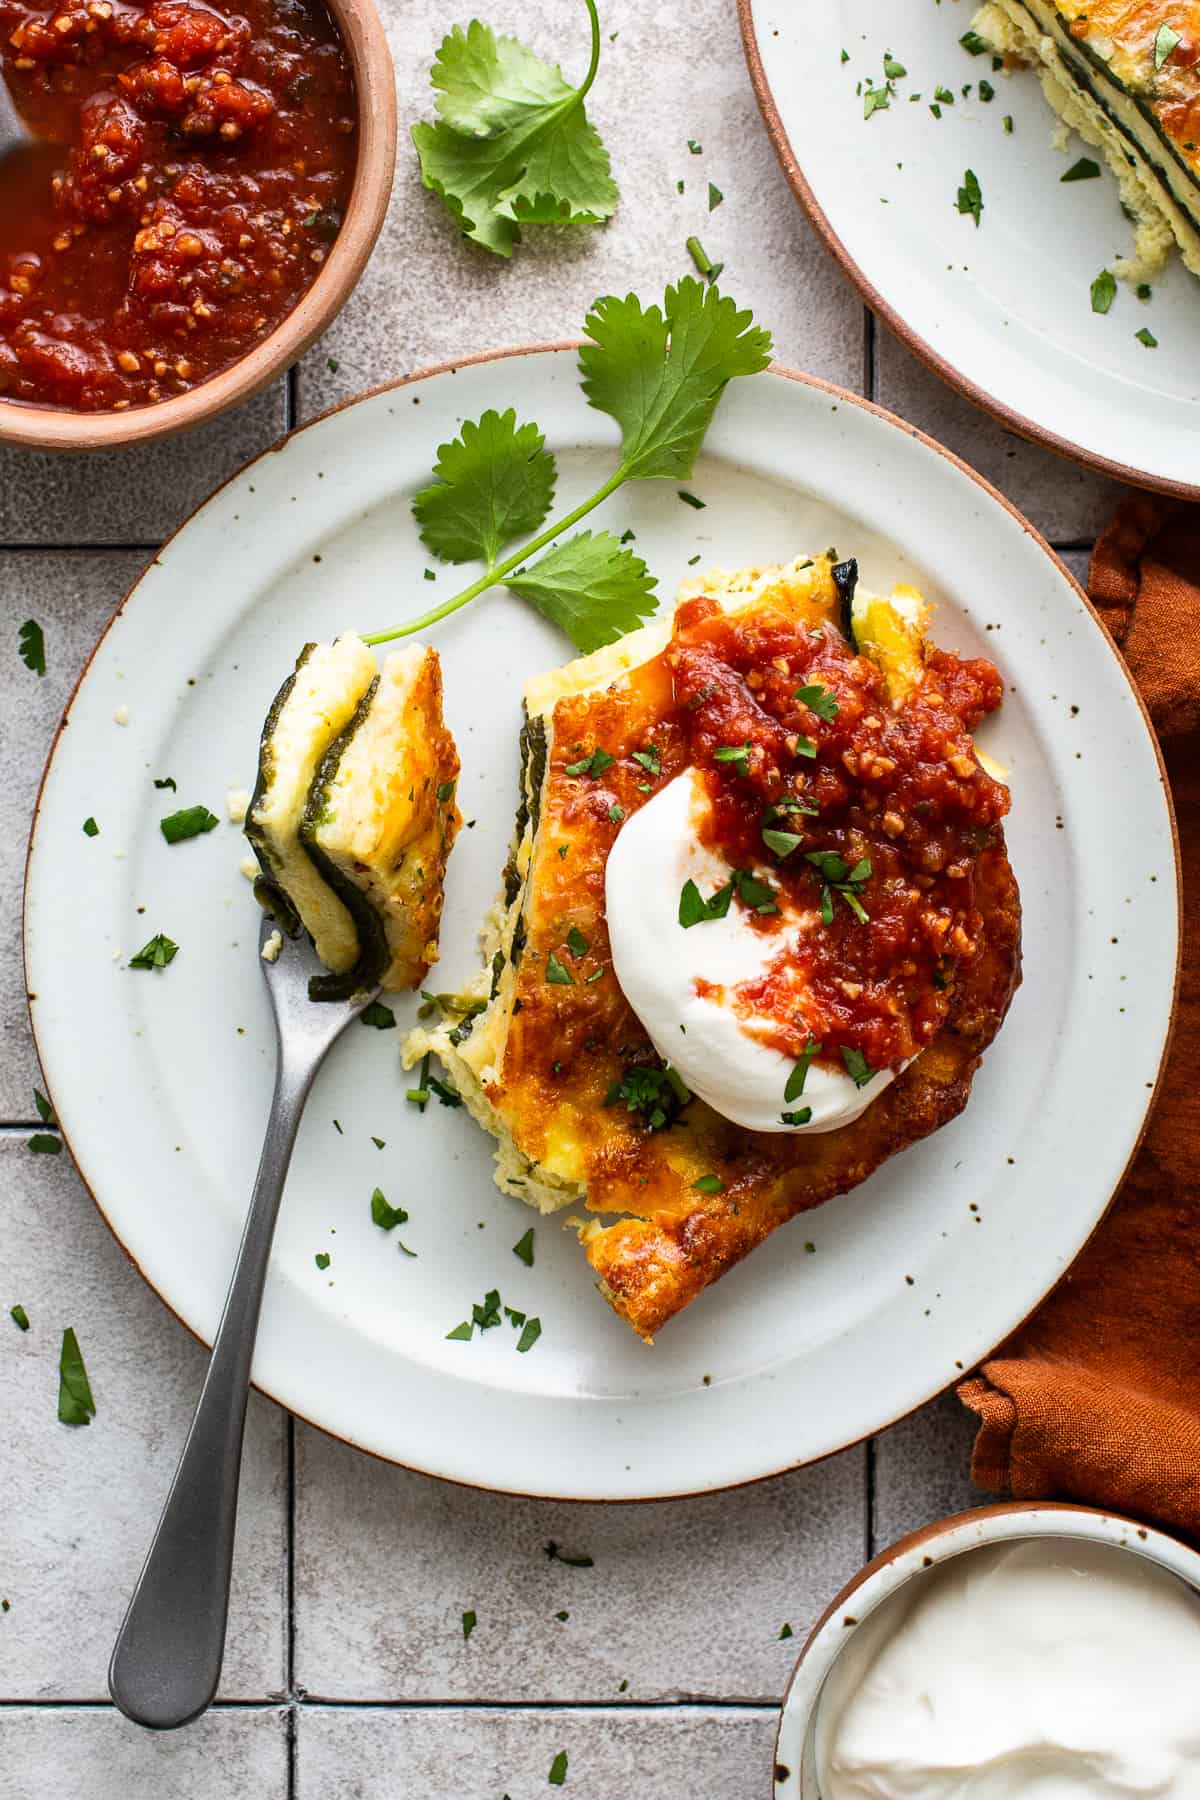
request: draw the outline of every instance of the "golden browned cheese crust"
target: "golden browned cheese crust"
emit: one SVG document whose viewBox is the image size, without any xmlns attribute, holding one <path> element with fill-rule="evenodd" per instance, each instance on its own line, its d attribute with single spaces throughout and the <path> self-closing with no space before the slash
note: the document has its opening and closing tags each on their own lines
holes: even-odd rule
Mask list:
<svg viewBox="0 0 1200 1800">
<path fill-rule="evenodd" d="M 584 1190 L 591 1213 L 629 1215 L 606 1227 L 595 1221 L 580 1230 L 606 1299 L 648 1341 L 661 1326 L 785 1221 L 862 1182 L 890 1155 L 934 1131 L 962 1110 L 983 1051 L 996 1034 L 1019 978 L 1020 905 L 1000 825 L 989 826 L 977 863 L 978 952 L 953 981 L 947 1018 L 933 1041 L 854 1123 L 828 1134 L 750 1133 L 694 1099 L 667 1130 L 652 1131 L 610 1096 L 631 1064 L 660 1062 L 614 977 L 605 920 L 605 865 L 621 823 L 645 801 L 646 774 L 633 755 L 653 743 L 661 768 L 654 787 L 680 773 L 689 763 L 687 732 L 672 706 L 670 670 L 660 655 L 609 688 L 559 699 L 548 719 L 546 777 L 533 783 L 535 816 L 528 871 L 513 871 L 510 899 L 526 876 L 508 1018 L 498 1065 L 482 1072 L 484 1095 L 523 1159 L 566 1189 Z M 583 780 L 578 766 L 601 745 L 614 760 Z M 696 1180 L 717 1175 L 720 1193 L 696 1191 Z"/>
</svg>

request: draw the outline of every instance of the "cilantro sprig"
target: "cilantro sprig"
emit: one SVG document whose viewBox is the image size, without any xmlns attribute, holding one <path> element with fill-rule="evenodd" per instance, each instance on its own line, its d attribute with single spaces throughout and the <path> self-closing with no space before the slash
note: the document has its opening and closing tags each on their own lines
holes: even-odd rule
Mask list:
<svg viewBox="0 0 1200 1800">
<path fill-rule="evenodd" d="M 414 498 L 414 512 L 426 549 L 444 562 L 483 561 L 485 572 L 459 593 L 398 627 L 365 637 L 374 646 L 427 629 L 499 584 L 521 595 L 568 635 L 580 652 L 590 652 L 638 627 L 657 605 L 656 582 L 642 558 L 606 529 L 565 535 L 629 480 L 688 480 L 727 382 L 766 369 L 771 353 L 771 335 L 719 290 L 689 277 L 666 290 L 662 305 L 645 306 L 635 295 L 603 297 L 594 304 L 584 324 L 588 337 L 578 356 L 582 386 L 589 404 L 617 421 L 623 439 L 617 468 L 590 497 L 547 526 L 558 471 L 537 425 L 518 422 L 515 411 L 488 412 L 439 449 L 433 482 Z M 506 556 L 508 546 L 531 531 L 537 535 Z"/>
<path fill-rule="evenodd" d="M 577 88 L 513 36 L 498 36 L 478 19 L 452 29 L 442 42 L 431 71 L 438 122 L 416 124 L 411 130 L 425 187 L 438 195 L 465 236 L 496 255 L 510 258 L 524 224 L 597 224 L 613 215 L 619 198 L 606 147 L 585 114 L 584 101 L 595 80 L 600 60 L 600 27 L 595 0 L 585 0 L 591 24 L 591 54 L 585 77 Z"/>
</svg>

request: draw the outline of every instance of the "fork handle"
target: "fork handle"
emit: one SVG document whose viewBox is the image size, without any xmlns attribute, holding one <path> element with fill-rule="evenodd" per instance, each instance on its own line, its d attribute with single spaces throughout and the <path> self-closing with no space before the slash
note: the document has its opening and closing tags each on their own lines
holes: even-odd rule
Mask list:
<svg viewBox="0 0 1200 1800">
<path fill-rule="evenodd" d="M 109 1669 L 109 1692 L 118 1709 L 135 1723 L 158 1731 L 184 1726 L 205 1710 L 216 1692 L 223 1659 L 245 1419 L 252 1359 L 270 1251 L 280 1202 L 302 1112 L 316 1064 L 289 1060 L 281 1043 L 266 1134 L 241 1243 L 205 1380 L 168 1497 L 114 1648 Z"/>
</svg>

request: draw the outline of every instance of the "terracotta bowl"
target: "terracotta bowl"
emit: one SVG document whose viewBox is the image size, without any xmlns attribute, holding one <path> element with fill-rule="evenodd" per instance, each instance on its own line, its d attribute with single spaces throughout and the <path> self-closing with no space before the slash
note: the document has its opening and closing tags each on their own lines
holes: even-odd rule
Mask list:
<svg viewBox="0 0 1200 1800">
<path fill-rule="evenodd" d="M 1121 1516 L 1086 1507 L 1049 1503 L 1031 1504 L 1013 1503 L 987 1506 L 927 1525 L 879 1554 L 850 1581 L 817 1622 L 804 1645 L 785 1694 L 775 1753 L 773 1800 L 819 1800 L 815 1760 L 815 1727 L 822 1689 L 835 1661 L 856 1631 L 879 1606 L 909 1582 L 945 1560 L 982 1546 L 1033 1538 L 1063 1538 L 1108 1544 L 1151 1561 L 1200 1591 L 1200 1555 L 1168 1535 Z"/>
<path fill-rule="evenodd" d="M 294 362 L 330 324 L 352 292 L 371 253 L 385 217 L 394 171 L 397 125 L 394 74 L 387 40 L 372 0 L 326 0 L 349 57 L 356 87 L 358 161 L 342 226 L 314 283 L 275 329 L 230 367 L 187 392 L 158 403 L 122 412 L 84 413 L 0 400 L 0 442 L 50 450 L 86 450 L 139 443 L 195 427 L 253 395 Z"/>
</svg>

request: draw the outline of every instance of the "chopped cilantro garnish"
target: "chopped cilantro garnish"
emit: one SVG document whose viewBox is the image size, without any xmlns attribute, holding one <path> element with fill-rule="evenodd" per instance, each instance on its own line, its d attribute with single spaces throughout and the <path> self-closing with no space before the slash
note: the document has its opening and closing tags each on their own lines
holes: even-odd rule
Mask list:
<svg viewBox="0 0 1200 1800">
<path fill-rule="evenodd" d="M 779 1633 L 779 1640 L 785 1640 L 790 1638 L 794 1635 L 793 1630 L 790 1624 L 785 1622 L 782 1627 Z"/>
<path fill-rule="evenodd" d="M 879 1071 L 870 1068 L 862 1051 L 842 1045 L 840 1052 L 845 1068 L 857 1087 L 861 1088 L 868 1084 Z"/>
<path fill-rule="evenodd" d="M 747 741 L 743 746 L 724 745 L 714 750 L 713 755 L 715 761 L 735 765 L 737 773 L 743 777 L 748 776 L 748 760 L 752 745 Z"/>
<path fill-rule="evenodd" d="M 734 882 L 739 899 L 750 909 L 762 915 L 774 914 L 779 911 L 774 889 L 767 883 L 760 881 L 748 871 L 739 869 L 734 871 Z"/>
<path fill-rule="evenodd" d="M 451 800 L 455 792 L 456 780 L 452 779 L 440 784 L 437 789 L 437 798 L 439 803 L 444 804 Z"/>
<path fill-rule="evenodd" d="M 761 834 L 763 841 L 770 850 L 783 860 L 797 849 L 803 840 L 799 835 L 769 827 L 764 827 Z"/>
<path fill-rule="evenodd" d="M 838 713 L 838 703 L 832 692 L 821 683 L 813 683 L 802 686 L 795 691 L 793 697 L 807 706 L 822 720 L 831 721 Z"/>
<path fill-rule="evenodd" d="M 534 1228 L 529 1227 L 512 1249 L 514 1254 L 528 1267 L 533 1267 L 535 1259 L 534 1235 Z"/>
<path fill-rule="evenodd" d="M 984 54 L 990 54 L 991 47 L 985 39 L 974 29 L 970 29 L 959 38 L 960 45 L 973 56 L 978 56 Z"/>
<path fill-rule="evenodd" d="M 884 74 L 890 80 L 900 79 L 907 75 L 907 68 L 889 53 L 885 53 L 883 61 Z"/>
<path fill-rule="evenodd" d="M 30 619 L 20 626 L 18 632 L 18 647 L 20 657 L 25 666 L 40 677 L 45 676 L 46 670 L 44 632 L 36 621 Z"/>
<path fill-rule="evenodd" d="M 695 881 L 689 878 L 681 891 L 678 912 L 678 922 L 686 930 L 699 923 L 725 917 L 728 913 L 733 891 L 733 879 L 717 890 L 706 900 L 702 895 Z"/>
<path fill-rule="evenodd" d="M 173 961 L 178 952 L 178 945 L 163 934 L 158 933 L 130 958 L 129 968 L 144 970 L 162 970 Z"/>
<path fill-rule="evenodd" d="M 84 834 L 90 838 L 93 838 L 99 835 L 99 827 L 94 817 L 90 816 L 83 822 L 82 830 Z"/>
<path fill-rule="evenodd" d="M 58 1400 L 58 1417 L 61 1422 L 72 1425 L 88 1425 L 96 1412 L 96 1408 L 75 1330 L 69 1327 L 64 1331 L 60 1355 L 60 1382 Z"/>
<path fill-rule="evenodd" d="M 980 100 L 986 103 L 990 103 L 995 97 L 995 88 L 986 78 L 980 80 L 978 84 L 978 91 Z"/>
<path fill-rule="evenodd" d="M 391 1009 L 377 1001 L 372 1001 L 363 1010 L 359 1017 L 360 1024 L 380 1030 L 393 1029 L 396 1024 L 395 1014 Z"/>
<path fill-rule="evenodd" d="M 592 754 L 566 766 L 565 773 L 572 776 L 582 776 L 599 777 L 617 760 L 602 748 L 596 748 Z"/>
<path fill-rule="evenodd" d="M 781 1112 L 781 1118 L 782 1122 L 794 1127 L 802 1126 L 810 1122 L 812 1115 L 811 1107 L 806 1106 L 795 1110 Z"/>
<path fill-rule="evenodd" d="M 539 1317 L 530 1317 L 525 1321 L 516 1345 L 517 1352 L 521 1354 L 527 1353 L 537 1341 L 541 1334 L 542 1329 Z"/>
<path fill-rule="evenodd" d="M 876 87 L 869 84 L 863 94 L 863 118 L 869 120 L 877 111 L 890 109 L 891 89 L 887 86 Z"/>
<path fill-rule="evenodd" d="M 370 1209 L 373 1222 L 383 1230 L 388 1231 L 408 1221 L 410 1215 L 404 1208 L 390 1206 L 380 1188 L 376 1187 L 371 1196 Z"/>
<path fill-rule="evenodd" d="M 656 777 L 661 774 L 661 759 L 659 750 L 652 743 L 644 750 L 634 751 L 631 758 L 640 764 L 647 772 Z"/>
<path fill-rule="evenodd" d="M 725 1185 L 721 1178 L 715 1174 L 710 1173 L 699 1177 L 692 1183 L 694 1190 L 707 1194 L 717 1194 L 724 1191 Z"/>
<path fill-rule="evenodd" d="M 707 506 L 705 502 L 689 491 L 681 489 L 677 491 L 679 500 L 695 510 L 703 510 Z"/>
<path fill-rule="evenodd" d="M 1060 178 L 1060 183 L 1067 183 L 1098 178 L 1101 172 L 1099 165 L 1092 158 L 1082 157 L 1075 162 Z"/>
<path fill-rule="evenodd" d="M 26 1310 L 22 1304 L 16 1303 L 10 1309 L 10 1317 L 19 1329 L 23 1332 L 27 1332 L 30 1328 L 30 1322 Z"/>
<path fill-rule="evenodd" d="M 461 1617 L 462 1631 L 464 1642 L 468 1641 L 477 1624 L 477 1617 L 474 1610 L 467 1610 L 462 1613 Z"/>
<path fill-rule="evenodd" d="M 1012 115 L 1005 115 L 1003 119 L 1003 129 L 1006 134 L 1012 134 L 1014 129 L 1014 123 Z"/>
<path fill-rule="evenodd" d="M 196 805 L 176 812 L 160 820 L 160 831 L 168 844 L 175 844 L 211 831 L 219 824 L 218 818 L 202 805 Z"/>
<path fill-rule="evenodd" d="M 576 926 L 572 925 L 566 936 L 566 944 L 572 956 L 577 959 L 587 953 L 589 945 L 587 940 Z"/>
<path fill-rule="evenodd" d="M 547 983 L 557 985 L 574 985 L 574 978 L 552 950 L 547 956 L 545 979 Z"/>
<path fill-rule="evenodd" d="M 663 1129 L 672 1124 L 692 1096 L 677 1071 L 669 1067 L 650 1067 L 635 1065 L 627 1069 L 621 1079 L 612 1083 L 605 1096 L 603 1104 L 607 1107 L 623 1102 L 627 1111 L 632 1114 L 639 1114 L 643 1123 L 652 1132 Z"/>
<path fill-rule="evenodd" d="M 27 1147 L 31 1153 L 56 1155 L 61 1153 L 62 1147 L 62 1141 L 58 1136 L 47 1133 L 35 1133 L 27 1142 Z"/>
<path fill-rule="evenodd" d="M 381 1150 L 386 1147 L 386 1141 L 372 1134 L 372 1141 L 379 1150 Z"/>
<path fill-rule="evenodd" d="M 817 756 L 818 746 L 813 740 L 803 734 L 796 734 L 796 740 L 794 754 L 799 757 L 813 759 Z"/>
<path fill-rule="evenodd" d="M 461 1096 L 455 1088 L 443 1079 L 430 1075 L 428 1079 L 428 1087 L 438 1098 L 441 1105 L 453 1108 L 461 1106 L 463 1102 Z"/>
<path fill-rule="evenodd" d="M 814 1040 L 810 1035 L 806 1044 L 787 1081 L 784 1091 L 784 1102 L 790 1102 L 800 1097 L 803 1092 L 809 1068 L 812 1062 L 821 1052 L 823 1047 L 822 1043 Z"/>
<path fill-rule="evenodd" d="M 1154 42 L 1154 64 L 1156 72 L 1161 70 L 1181 40 L 1181 34 L 1172 28 L 1170 24 L 1163 22 L 1158 28 Z"/>
<path fill-rule="evenodd" d="M 979 226 L 983 205 L 979 181 L 974 172 L 969 168 L 965 171 L 963 185 L 958 188 L 956 202 L 958 213 L 972 216 L 977 227 Z"/>
<path fill-rule="evenodd" d="M 1099 314 L 1107 314 L 1117 293 L 1116 278 L 1105 268 L 1093 281 L 1090 290 L 1092 312 Z"/>
<path fill-rule="evenodd" d="M 615 824 L 619 824 L 625 819 L 625 810 L 617 803 L 612 803 L 608 809 L 608 816 L 611 822 Z"/>
<path fill-rule="evenodd" d="M 708 209 L 710 213 L 716 209 L 723 201 L 723 193 L 710 181 L 708 185 Z"/>
<path fill-rule="evenodd" d="M 935 101 L 939 102 L 943 104 L 953 105 L 955 100 L 954 93 L 943 85 L 936 87 L 934 91 Z"/>
<path fill-rule="evenodd" d="M 473 1335 L 473 1324 L 468 1321 L 463 1321 L 445 1335 L 447 1340 L 470 1341 Z"/>
<path fill-rule="evenodd" d="M 1134 334 L 1138 341 L 1148 348 L 1154 348 L 1158 346 L 1158 340 L 1148 328 L 1142 327 Z"/>
<path fill-rule="evenodd" d="M 323 1272 L 330 1266 L 331 1260 L 330 1254 L 326 1252 L 320 1252 L 315 1255 L 314 1259 L 317 1269 Z"/>
<path fill-rule="evenodd" d="M 568 1756 L 565 1749 L 559 1751 L 552 1761 L 548 1776 L 548 1785 L 562 1787 L 566 1781 L 568 1765 Z"/>
<path fill-rule="evenodd" d="M 602 979 L 605 972 L 604 967 L 599 967 L 584 977 L 584 985 L 591 985 Z"/>
<path fill-rule="evenodd" d="M 703 147 L 701 143 L 693 139 L 688 139 L 688 146 L 689 152 L 694 155 L 698 155 L 702 154 Z"/>
<path fill-rule="evenodd" d="M 48 1098 L 35 1087 L 33 1091 L 35 1106 L 41 1121 L 48 1126 L 56 1126 L 58 1122 L 53 1108 Z"/>
<path fill-rule="evenodd" d="M 806 858 L 814 867 L 823 881 L 821 918 L 825 925 L 833 924 L 832 892 L 839 893 L 860 922 L 866 922 L 868 916 L 858 897 L 873 872 L 870 857 L 863 857 L 851 868 L 837 851 L 815 851 L 806 853 Z"/>
<path fill-rule="evenodd" d="M 164 790 L 177 791 L 177 784 L 174 778 L 170 777 L 164 778 L 154 778 L 154 787 L 159 790 Z"/>
</svg>

